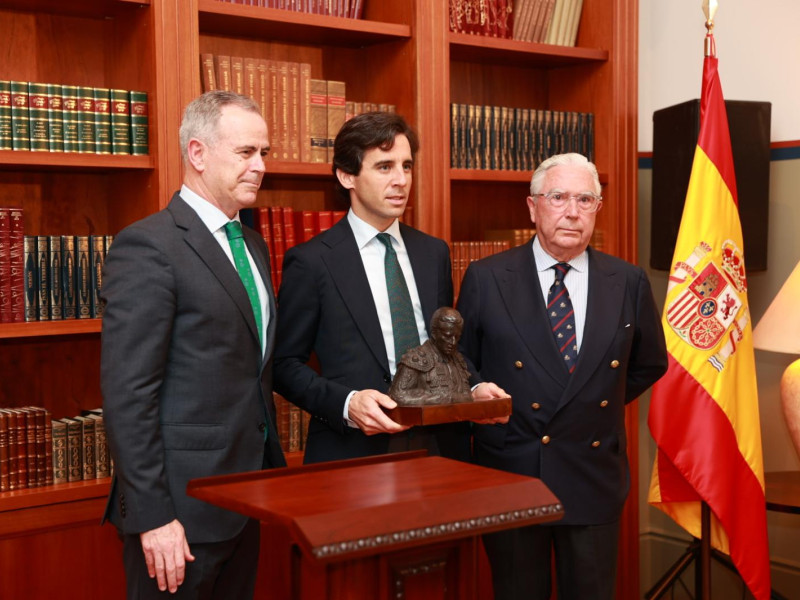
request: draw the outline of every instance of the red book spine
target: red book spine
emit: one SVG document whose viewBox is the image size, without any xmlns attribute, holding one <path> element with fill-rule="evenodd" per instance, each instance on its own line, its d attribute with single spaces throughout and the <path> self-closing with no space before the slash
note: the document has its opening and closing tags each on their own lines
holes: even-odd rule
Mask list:
<svg viewBox="0 0 800 600">
<path fill-rule="evenodd" d="M 318 211 L 318 228 L 319 232 L 325 231 L 331 228 L 333 224 L 333 214 L 331 210 Z"/>
<path fill-rule="evenodd" d="M 272 236 L 275 248 L 274 260 L 276 268 L 275 289 L 280 289 L 282 270 L 282 265 L 285 252 L 284 230 L 283 221 L 283 208 L 279 206 L 270 207 L 272 227 Z"/>
<path fill-rule="evenodd" d="M 0 207 L 0 323 L 11 322 L 11 271 L 10 264 L 11 260 L 10 245 L 10 208 Z"/>
<path fill-rule="evenodd" d="M 268 248 L 270 256 L 270 266 L 273 289 L 277 290 L 277 271 L 275 247 L 270 220 L 270 207 L 259 207 L 257 212 L 258 216 L 258 222 L 259 230 Z"/>
<path fill-rule="evenodd" d="M 284 238 L 284 250 L 287 250 L 296 244 L 296 238 L 295 234 L 293 210 L 292 207 L 283 207 Z"/>
<path fill-rule="evenodd" d="M 10 260 L 10 314 L 12 322 L 25 322 L 25 292 L 24 269 L 24 227 L 23 208 L 12 208 L 10 212 L 10 244 L 9 248 Z"/>
</svg>

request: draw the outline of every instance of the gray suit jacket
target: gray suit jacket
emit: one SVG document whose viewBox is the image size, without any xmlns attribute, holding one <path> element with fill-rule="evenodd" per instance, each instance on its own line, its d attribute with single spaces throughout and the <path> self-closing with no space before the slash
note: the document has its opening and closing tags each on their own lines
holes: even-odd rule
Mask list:
<svg viewBox="0 0 800 600">
<path fill-rule="evenodd" d="M 245 240 L 268 292 L 270 316 L 266 353 L 262 358 L 255 321 L 248 297 L 236 270 L 197 214 L 176 193 L 167 208 L 124 229 L 116 236 L 104 265 L 102 297 L 106 304 L 103 321 L 101 375 L 105 420 L 115 472 L 105 516 L 126 533 L 137 533 L 159 527 L 176 518 L 183 524 L 189 543 L 219 541 L 232 538 L 243 528 L 247 518 L 186 496 L 186 483 L 193 478 L 252 470 L 285 464 L 275 429 L 271 374 L 276 308 L 269 274 L 269 259 L 264 241 L 253 231 L 245 227 Z"/>
<path fill-rule="evenodd" d="M 471 264 L 462 283 L 458 302 L 465 324 L 460 346 L 477 380 L 497 382 L 512 397 L 513 413 L 507 425 L 475 425 L 474 451 L 479 464 L 541 478 L 563 503 L 565 510 L 564 524 L 606 524 L 618 518 L 629 489 L 629 477 L 624 406 L 642 393 L 667 371 L 667 356 L 662 326 L 645 271 L 618 258 L 589 249 L 589 282 L 586 324 L 575 370 L 570 376 L 558 351 L 550 328 L 530 243 Z"/>
</svg>

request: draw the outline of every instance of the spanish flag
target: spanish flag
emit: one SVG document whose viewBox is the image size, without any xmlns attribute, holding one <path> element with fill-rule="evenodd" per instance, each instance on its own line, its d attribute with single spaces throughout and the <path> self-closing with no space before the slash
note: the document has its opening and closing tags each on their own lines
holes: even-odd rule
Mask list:
<svg viewBox="0 0 800 600">
<path fill-rule="evenodd" d="M 770 598 L 770 578 L 762 453 L 754 357 L 743 244 L 727 116 L 717 70 L 717 59 L 710 51 L 704 61 L 700 130 L 671 270 L 662 321 L 669 351 L 669 372 L 653 387 L 648 424 L 658 447 L 648 499 L 697 539 L 701 537 L 701 501 L 708 504 L 711 514 L 711 546 L 729 555 L 756 600 Z M 706 46 L 713 49 L 713 38 L 709 32 Z"/>
</svg>

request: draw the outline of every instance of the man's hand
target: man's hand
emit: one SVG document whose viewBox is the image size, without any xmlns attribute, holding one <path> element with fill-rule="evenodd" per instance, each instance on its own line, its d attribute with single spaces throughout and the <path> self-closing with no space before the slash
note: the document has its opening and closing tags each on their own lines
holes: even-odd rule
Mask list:
<svg viewBox="0 0 800 600">
<path fill-rule="evenodd" d="M 158 587 L 162 592 L 169 588 L 170 593 L 175 593 L 179 585 L 183 583 L 185 576 L 185 561 L 194 561 L 194 557 L 190 552 L 190 548 L 186 539 L 184 529 L 177 519 L 161 527 L 140 534 L 141 541 L 149 576 L 157 579 Z"/>
<path fill-rule="evenodd" d="M 481 382 L 472 392 L 473 400 L 477 402 L 507 397 L 508 395 L 502 388 L 491 382 Z M 497 417 L 485 419 L 475 420 L 473 422 L 486 425 L 493 424 L 506 424 L 509 420 L 509 415 L 502 417 Z"/>
<path fill-rule="evenodd" d="M 352 421 L 367 435 L 373 435 L 377 433 L 397 433 L 407 430 L 410 426 L 403 426 L 391 420 L 384 412 L 381 407 L 393 410 L 398 404 L 388 396 L 375 390 L 368 389 L 356 392 L 350 400 L 348 408 L 348 418 Z"/>
</svg>

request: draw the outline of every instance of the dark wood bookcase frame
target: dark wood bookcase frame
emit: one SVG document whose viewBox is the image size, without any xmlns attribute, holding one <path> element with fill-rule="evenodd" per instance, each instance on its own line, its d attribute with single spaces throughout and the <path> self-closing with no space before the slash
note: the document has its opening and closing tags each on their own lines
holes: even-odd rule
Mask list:
<svg viewBox="0 0 800 600">
<path fill-rule="evenodd" d="M 480 239 L 487 228 L 529 228 L 525 199 L 530 173 L 513 171 L 478 171 L 449 168 L 449 105 L 453 102 L 592 112 L 595 116 L 594 148 L 606 202 L 598 218 L 605 250 L 629 260 L 636 260 L 637 1 L 633 0 L 585 0 L 576 48 L 570 48 L 451 33 L 448 29 L 448 1 L 404 0 L 365 2 L 364 20 L 356 21 L 206 0 L 69 0 L 0 0 L 0 55 L 17 58 L 0 65 L 1 79 L 140 89 L 149 92 L 149 156 L 118 156 L 0 151 L 0 205 L 24 208 L 26 234 L 115 233 L 128 224 L 164 207 L 182 179 L 177 131 L 184 106 L 201 91 L 199 55 L 208 52 L 311 63 L 311 77 L 346 81 L 348 98 L 395 104 L 420 133 L 421 148 L 414 174 L 414 220 L 417 227 L 448 240 Z M 48 577 L 2 577 L 0 597 L 121 598 L 124 586 L 119 543 L 112 527 L 99 527 L 109 479 L 0 493 L 0 560 L 5 574 L 39 572 L 38 561 L 47 565 Z M 0 406 L 46 406 L 57 419 L 103 404 L 99 386 L 100 320 L 0 324 Z M 341 209 L 333 191 L 329 165 L 269 162 L 259 203 L 314 210 Z M 637 451 L 634 443 L 629 444 L 633 483 L 623 522 L 621 560 L 627 565 L 638 565 Z M 638 568 L 621 569 L 618 598 L 638 597 Z M 628 409 L 629 437 L 638 440 L 638 421 L 635 404 Z"/>
</svg>

